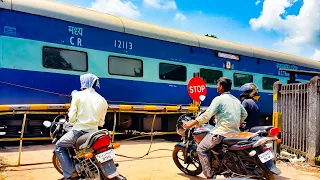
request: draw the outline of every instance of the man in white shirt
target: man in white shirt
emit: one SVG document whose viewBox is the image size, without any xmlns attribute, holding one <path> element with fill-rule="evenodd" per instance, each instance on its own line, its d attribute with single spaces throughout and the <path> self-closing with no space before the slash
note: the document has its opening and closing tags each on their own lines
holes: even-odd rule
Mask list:
<svg viewBox="0 0 320 180">
<path fill-rule="evenodd" d="M 81 89 L 83 91 L 72 93 L 72 97 L 71 106 L 68 114 L 69 118 L 69 122 L 73 125 L 72 130 L 67 133 L 63 136 L 59 140 L 56 144 L 55 151 L 60 163 L 63 170 L 64 179 L 77 179 L 77 174 L 74 165 L 69 156 L 67 152 L 67 149 L 72 147 L 76 142 L 79 137 L 86 133 L 96 131 L 98 130 L 98 126 L 102 127 L 104 124 L 105 116 L 107 112 L 108 105 L 105 99 L 94 90 L 95 87 L 100 87 L 99 82 L 99 78 L 93 74 L 80 75 Z"/>
</svg>

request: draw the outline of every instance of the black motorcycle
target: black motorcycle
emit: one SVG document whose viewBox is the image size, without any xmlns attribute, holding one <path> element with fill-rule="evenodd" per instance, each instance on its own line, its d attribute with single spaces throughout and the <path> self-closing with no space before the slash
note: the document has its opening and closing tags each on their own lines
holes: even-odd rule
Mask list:
<svg viewBox="0 0 320 180">
<path fill-rule="evenodd" d="M 278 139 L 279 129 L 271 126 L 259 126 L 250 129 L 250 132 L 242 132 L 225 137 L 220 144 L 216 145 L 210 152 L 211 160 L 211 167 L 214 173 L 214 176 L 222 175 L 227 178 L 250 178 L 257 179 L 274 180 L 274 174 L 278 175 L 282 172 L 275 166 L 275 156 L 273 151 L 270 147 L 270 143 Z M 195 120 L 195 116 L 191 113 L 186 113 L 179 117 L 176 124 L 177 133 L 181 136 L 183 141 L 176 144 L 172 155 L 174 162 L 179 169 L 187 175 L 196 176 L 202 172 L 202 168 L 197 153 L 197 146 L 202 140 L 214 127 L 214 125 L 206 124 L 201 127 L 194 127 L 190 129 L 185 129 L 183 126 L 184 122 Z M 205 111 L 199 111 L 198 116 L 202 114 Z M 179 152 L 183 153 L 181 157 L 177 156 Z"/>
<path fill-rule="evenodd" d="M 70 156 L 75 166 L 76 171 L 81 178 L 91 178 L 99 180 L 126 180 L 126 178 L 119 173 L 117 169 L 118 164 L 115 164 L 113 160 L 115 158 L 115 154 L 114 149 L 119 148 L 120 144 L 117 143 L 111 144 L 111 135 L 108 130 L 103 129 L 91 133 L 87 133 L 81 136 L 77 139 L 76 143 L 73 147 L 68 149 L 69 156 Z M 56 143 L 63 135 L 70 131 L 72 127 L 69 122 L 67 122 L 64 116 L 60 115 L 55 118 L 53 122 L 48 121 L 44 121 L 43 124 L 45 127 L 50 128 L 50 136 L 53 140 L 52 143 Z M 56 155 L 54 151 L 53 152 L 52 162 L 57 171 L 61 174 L 63 174 L 62 168 Z"/>
</svg>

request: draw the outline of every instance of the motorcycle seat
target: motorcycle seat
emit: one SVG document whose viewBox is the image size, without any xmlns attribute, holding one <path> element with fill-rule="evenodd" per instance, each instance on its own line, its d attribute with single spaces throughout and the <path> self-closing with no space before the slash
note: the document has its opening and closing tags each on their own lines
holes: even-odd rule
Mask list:
<svg viewBox="0 0 320 180">
<path fill-rule="evenodd" d="M 79 150 L 79 148 L 82 144 L 86 143 L 87 139 L 92 136 L 94 136 L 92 137 L 102 134 L 106 134 L 102 131 L 97 131 L 93 132 L 87 133 L 79 137 L 76 142 L 75 147 L 76 150 Z"/>
<path fill-rule="evenodd" d="M 228 146 L 232 146 L 232 145 L 236 144 L 241 141 L 246 141 L 250 138 L 238 137 L 232 137 L 228 138 L 224 138 L 222 141 L 222 143 Z"/>
<path fill-rule="evenodd" d="M 274 127 L 272 126 L 254 126 L 256 127 L 252 127 L 249 132 L 253 132 L 254 133 L 260 130 L 264 130 L 268 131 L 272 128 Z"/>
</svg>

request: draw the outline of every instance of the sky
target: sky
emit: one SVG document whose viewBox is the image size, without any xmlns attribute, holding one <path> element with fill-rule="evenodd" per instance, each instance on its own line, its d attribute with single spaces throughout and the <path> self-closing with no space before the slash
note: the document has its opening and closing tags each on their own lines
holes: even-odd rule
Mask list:
<svg viewBox="0 0 320 180">
<path fill-rule="evenodd" d="M 119 16 L 166 27 L 189 32 L 201 35 L 214 34 L 220 39 L 248 45 L 295 55 L 320 61 L 320 0 L 55 0 L 57 1 L 98 11 Z"/>
</svg>

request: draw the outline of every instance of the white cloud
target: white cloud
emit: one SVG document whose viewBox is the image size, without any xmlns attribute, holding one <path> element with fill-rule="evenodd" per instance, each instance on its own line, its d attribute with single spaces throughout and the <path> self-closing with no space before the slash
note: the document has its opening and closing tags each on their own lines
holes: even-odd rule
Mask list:
<svg viewBox="0 0 320 180">
<path fill-rule="evenodd" d="M 261 3 L 261 0 L 257 0 L 255 4 L 257 5 Z"/>
<path fill-rule="evenodd" d="M 111 14 L 125 17 L 133 19 L 140 17 L 141 15 L 137 6 L 132 3 L 131 1 L 115 0 L 97 0 L 91 4 L 91 9 L 102 12 Z"/>
<path fill-rule="evenodd" d="M 319 49 L 315 49 L 314 54 L 309 58 L 315 60 L 320 61 L 320 50 Z"/>
<path fill-rule="evenodd" d="M 177 8 L 176 2 L 173 0 L 143 0 L 143 4 L 148 7 L 150 7 L 158 9 L 172 9 L 176 10 Z"/>
<path fill-rule="evenodd" d="M 177 21 L 183 21 L 187 19 L 187 17 L 183 14 L 179 12 L 178 11 L 175 15 L 174 20 Z"/>
<path fill-rule="evenodd" d="M 300 10 L 298 15 L 286 15 L 286 9 L 292 6 L 298 0 L 268 0 L 263 2 L 263 9 L 259 18 L 252 18 L 249 23 L 254 30 L 261 28 L 278 31 L 284 35 L 284 39 L 280 40 L 277 44 L 282 44 L 284 47 L 293 45 L 296 46 L 311 45 L 316 46 L 320 45 L 320 25 L 320 0 L 303 0 L 303 4 Z M 285 18 L 281 18 L 282 15 Z"/>
</svg>

